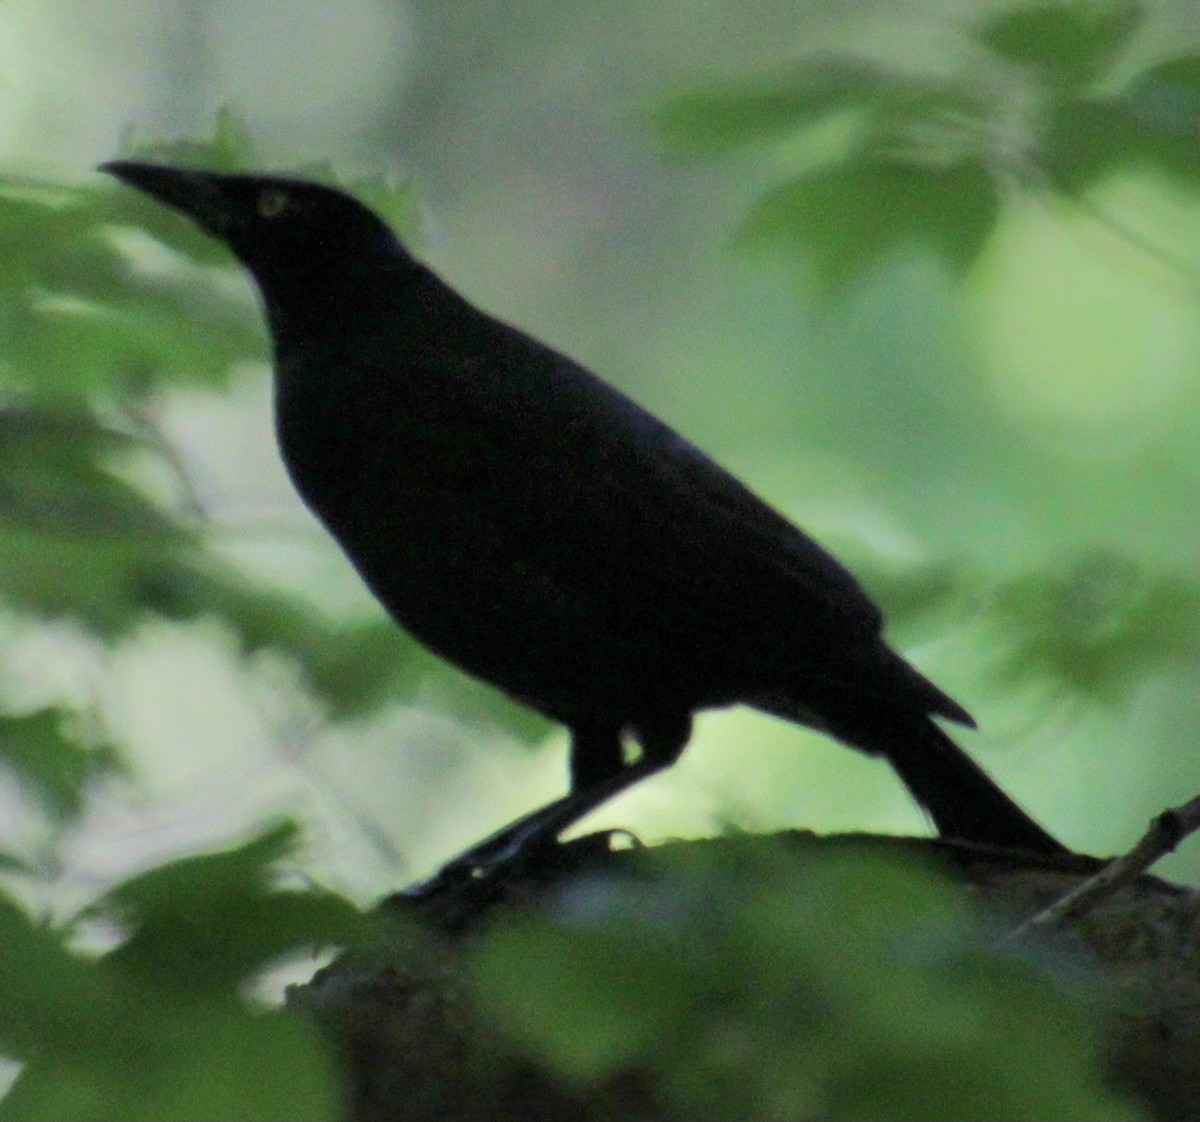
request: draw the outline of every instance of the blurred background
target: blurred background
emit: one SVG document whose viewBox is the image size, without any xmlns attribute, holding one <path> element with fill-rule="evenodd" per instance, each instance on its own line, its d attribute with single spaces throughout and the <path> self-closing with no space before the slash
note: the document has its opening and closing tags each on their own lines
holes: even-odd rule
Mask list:
<svg viewBox="0 0 1200 1122">
<path fill-rule="evenodd" d="M 60 915 L 145 866 L 239 838 L 281 814 L 303 821 L 305 873 L 364 903 L 425 874 L 488 831 L 565 789 L 565 734 L 426 656 L 396 632 L 289 486 L 273 445 L 266 338 L 247 279 L 194 230 L 90 171 L 99 161 L 129 154 L 326 175 L 360 191 L 398 224 L 413 250 L 474 302 L 564 350 L 662 416 L 837 553 L 886 607 L 893 642 L 980 721 L 962 742 L 1030 812 L 1071 846 L 1103 855 L 1130 846 L 1153 815 L 1200 792 L 1200 329 L 1197 66 L 1176 63 L 1200 42 L 1200 13 L 1188 3 L 1090 5 L 1082 23 L 1008 20 L 1013 3 L 727 0 L 685 4 L 416 0 L 241 2 L 10 0 L 0 4 L 0 237 L 8 263 L 0 297 L 0 353 L 7 406 L 0 420 L 0 754 L 7 763 L 0 842 L 14 893 Z M 924 822 L 886 766 L 766 717 L 733 711 L 704 715 L 682 763 L 594 815 L 587 827 L 626 826 L 647 841 L 739 828 L 924 832 Z M 1195 882 L 1200 855 L 1189 843 L 1163 871 Z"/>
</svg>

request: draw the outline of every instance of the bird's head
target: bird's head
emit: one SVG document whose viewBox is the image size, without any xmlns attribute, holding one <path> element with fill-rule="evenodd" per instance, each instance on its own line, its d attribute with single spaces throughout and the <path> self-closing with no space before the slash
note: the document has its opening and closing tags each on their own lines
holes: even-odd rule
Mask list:
<svg viewBox="0 0 1200 1122">
<path fill-rule="evenodd" d="M 225 174 L 129 161 L 113 161 L 99 168 L 185 215 L 228 246 L 265 289 L 277 278 L 305 278 L 326 267 L 338 268 L 382 254 L 404 261 L 412 260 L 383 221 L 359 201 L 339 190 L 309 181 L 267 175 Z"/>
</svg>

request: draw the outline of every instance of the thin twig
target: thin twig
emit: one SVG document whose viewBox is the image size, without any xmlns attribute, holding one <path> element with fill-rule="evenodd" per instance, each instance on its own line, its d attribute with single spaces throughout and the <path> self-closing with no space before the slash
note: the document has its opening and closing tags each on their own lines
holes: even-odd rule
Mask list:
<svg viewBox="0 0 1200 1122">
<path fill-rule="evenodd" d="M 1200 829 L 1200 795 L 1188 802 L 1166 810 L 1153 819 L 1146 833 L 1128 853 L 1109 862 L 1103 869 L 1047 908 L 1023 923 L 1011 932 L 1005 942 L 1020 941 L 1033 933 L 1067 925 L 1076 921 L 1138 878 L 1163 856 L 1175 850 L 1186 837 Z"/>
</svg>

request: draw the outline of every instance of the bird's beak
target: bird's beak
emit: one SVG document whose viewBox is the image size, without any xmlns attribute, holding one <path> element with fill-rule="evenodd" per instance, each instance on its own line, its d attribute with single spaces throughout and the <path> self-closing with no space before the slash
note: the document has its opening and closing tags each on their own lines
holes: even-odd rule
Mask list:
<svg viewBox="0 0 1200 1122">
<path fill-rule="evenodd" d="M 101 165 L 98 170 L 113 176 L 189 217 L 207 231 L 219 237 L 227 235 L 234 218 L 233 210 L 223 188 L 220 176 L 205 172 L 130 161 L 113 161 Z"/>
</svg>

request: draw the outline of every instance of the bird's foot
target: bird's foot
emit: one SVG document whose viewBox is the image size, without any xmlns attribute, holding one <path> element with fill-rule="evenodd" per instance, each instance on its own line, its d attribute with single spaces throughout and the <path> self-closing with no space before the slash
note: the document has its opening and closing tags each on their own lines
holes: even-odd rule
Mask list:
<svg viewBox="0 0 1200 1122">
<path fill-rule="evenodd" d="M 631 839 L 634 845 L 642 844 L 628 831 L 615 829 L 596 832 L 562 843 L 540 839 L 522 844 L 512 839 L 493 836 L 447 863 L 431 878 L 417 883 L 390 897 L 387 903 L 415 917 L 424 924 L 444 932 L 457 932 L 474 926 L 499 902 L 536 897 L 566 876 L 588 870 L 613 849 L 615 838 Z"/>
</svg>

